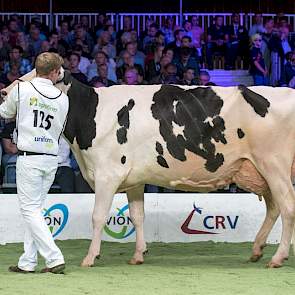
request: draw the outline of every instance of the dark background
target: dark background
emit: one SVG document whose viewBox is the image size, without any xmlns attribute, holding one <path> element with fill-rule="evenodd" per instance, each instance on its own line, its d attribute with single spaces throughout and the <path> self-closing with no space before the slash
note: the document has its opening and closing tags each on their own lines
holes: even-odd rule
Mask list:
<svg viewBox="0 0 295 295">
<path fill-rule="evenodd" d="M 137 12 L 179 12 L 179 0 L 103 0 L 82 0 L 78 1 L 64 0 L 53 0 L 53 11 L 56 12 Z M 203 0 L 183 0 L 183 12 L 252 12 L 260 11 L 266 13 L 274 13 L 281 12 L 295 14 L 295 0 L 272 0 L 238 0 L 234 1 L 224 0 L 213 1 Z M 49 0 L 0 0 L 0 11 L 5 12 L 49 12 Z"/>
</svg>

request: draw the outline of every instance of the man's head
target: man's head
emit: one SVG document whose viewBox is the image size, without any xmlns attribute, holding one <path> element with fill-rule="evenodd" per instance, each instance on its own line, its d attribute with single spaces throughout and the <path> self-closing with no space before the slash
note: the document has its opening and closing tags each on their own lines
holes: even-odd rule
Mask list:
<svg viewBox="0 0 295 295">
<path fill-rule="evenodd" d="M 64 61 L 63 60 L 61 56 L 55 53 L 51 52 L 44 52 L 37 56 L 35 63 L 36 72 L 38 77 L 41 77 L 46 78 L 50 80 L 54 83 L 58 80 L 60 72 L 61 66 L 62 66 Z"/>
<path fill-rule="evenodd" d="M 185 69 L 184 72 L 183 76 L 184 80 L 188 81 L 192 81 L 195 77 L 195 70 L 192 68 L 189 67 Z"/>
<path fill-rule="evenodd" d="M 10 51 L 9 54 L 10 59 L 11 61 L 16 60 L 20 60 L 22 56 L 23 52 L 23 48 L 19 46 L 13 46 Z"/>
<path fill-rule="evenodd" d="M 216 16 L 215 18 L 215 22 L 216 26 L 221 27 L 223 24 L 223 16 Z"/>
<path fill-rule="evenodd" d="M 200 80 L 200 84 L 203 85 L 207 85 L 207 84 L 210 80 L 210 76 L 208 72 L 206 71 L 200 71 L 199 80 Z"/>
<path fill-rule="evenodd" d="M 240 20 L 239 14 L 237 13 L 233 13 L 232 16 L 232 23 L 235 24 L 239 24 Z"/>
<path fill-rule="evenodd" d="M 107 54 L 103 51 L 98 51 L 95 56 L 95 63 L 98 65 L 102 64 L 106 64 L 108 60 L 108 58 Z"/>
<path fill-rule="evenodd" d="M 138 84 L 138 73 L 136 69 L 134 68 L 130 68 L 126 70 L 124 76 L 124 80 L 125 84 L 130 85 L 134 85 Z"/>
<path fill-rule="evenodd" d="M 191 47 L 191 44 L 192 40 L 190 36 L 184 36 L 181 41 L 181 47 Z"/>
<path fill-rule="evenodd" d="M 103 79 L 107 79 L 108 72 L 108 68 L 107 64 L 99 64 L 97 68 L 98 76 Z"/>
</svg>

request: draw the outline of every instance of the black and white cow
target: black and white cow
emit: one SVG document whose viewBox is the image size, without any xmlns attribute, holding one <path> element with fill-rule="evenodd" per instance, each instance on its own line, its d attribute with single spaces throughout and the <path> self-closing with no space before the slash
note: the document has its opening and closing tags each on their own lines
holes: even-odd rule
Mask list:
<svg viewBox="0 0 295 295">
<path fill-rule="evenodd" d="M 266 218 L 256 237 L 250 261 L 260 260 L 267 237 L 280 213 L 283 225 L 281 241 L 277 251 L 269 263 L 269 267 L 279 267 L 288 256 L 295 220 L 295 195 L 291 180 L 295 146 L 295 90 L 287 88 L 257 87 L 194 87 L 170 85 L 115 86 L 96 89 L 81 84 L 65 71 L 56 86 L 69 96 L 70 106 L 64 135 L 70 143 L 83 175 L 95 192 L 95 205 L 93 213 L 93 238 L 87 255 L 82 262 L 82 266 L 92 266 L 96 257 L 100 254 L 100 247 L 102 230 L 108 216 L 114 193 L 126 190 L 129 203 L 130 215 L 136 230 L 136 249 L 130 264 L 143 264 L 143 254 L 146 249 L 143 230 L 144 208 L 144 184 L 151 184 L 188 191 L 212 191 L 234 182 L 243 188 L 264 197 L 267 208 Z M 31 79 L 30 74 L 22 79 Z"/>
</svg>

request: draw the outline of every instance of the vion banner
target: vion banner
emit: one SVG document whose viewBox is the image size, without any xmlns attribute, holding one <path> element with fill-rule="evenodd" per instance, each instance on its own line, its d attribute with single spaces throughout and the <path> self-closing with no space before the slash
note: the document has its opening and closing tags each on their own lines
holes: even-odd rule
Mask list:
<svg viewBox="0 0 295 295">
<path fill-rule="evenodd" d="M 253 241 L 265 217 L 265 203 L 260 201 L 255 194 L 205 194 L 192 193 L 188 194 L 145 194 L 145 210 L 144 233 L 147 242 L 183 242 L 206 241 L 236 242 Z M 95 199 L 94 194 L 49 194 L 41 213 L 49 229 L 55 239 L 92 239 L 92 213 Z M 135 229 L 130 214 L 126 194 L 116 194 L 114 198 L 111 210 L 103 230 L 103 240 L 122 242 L 135 241 Z M 16 195 L 1 194 L 0 199 L 0 244 L 23 241 L 25 226 L 19 210 L 18 200 Z M 279 220 L 270 235 L 268 242 L 275 243 L 279 241 L 281 225 Z"/>
</svg>

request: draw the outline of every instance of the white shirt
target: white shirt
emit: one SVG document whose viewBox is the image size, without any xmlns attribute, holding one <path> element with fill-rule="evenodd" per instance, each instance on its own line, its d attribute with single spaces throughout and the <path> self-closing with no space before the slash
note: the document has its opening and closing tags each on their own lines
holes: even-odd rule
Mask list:
<svg viewBox="0 0 295 295">
<path fill-rule="evenodd" d="M 58 142 L 60 135 L 63 130 L 65 123 L 69 105 L 68 97 L 53 85 L 52 80 L 36 77 L 31 82 L 22 82 L 14 86 L 4 102 L 0 107 L 0 115 L 5 118 L 13 118 L 17 113 L 16 124 L 18 132 L 17 142 L 16 143 L 19 150 L 24 151 L 48 154 L 57 155 L 58 149 Z"/>
</svg>

